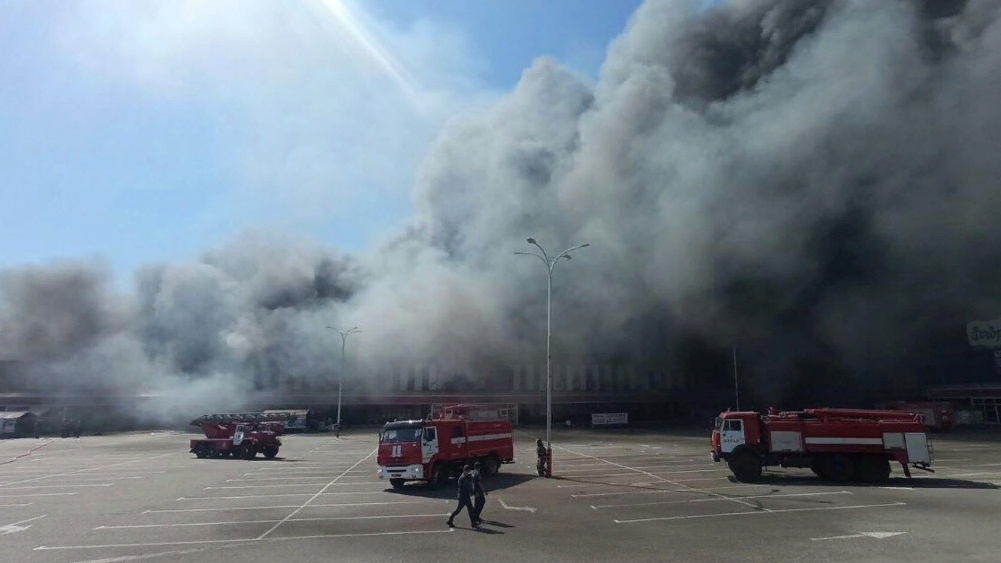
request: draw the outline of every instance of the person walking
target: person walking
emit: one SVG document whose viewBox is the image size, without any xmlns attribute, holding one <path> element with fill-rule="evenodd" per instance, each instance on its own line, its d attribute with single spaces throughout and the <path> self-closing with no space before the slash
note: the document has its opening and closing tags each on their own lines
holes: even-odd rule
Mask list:
<svg viewBox="0 0 1001 563">
<path fill-rule="evenodd" d="M 454 519 L 465 507 L 469 516 L 472 528 L 477 529 L 479 528 L 471 498 L 474 493 L 475 486 L 473 481 L 472 466 L 467 464 L 463 468 L 463 472 L 458 481 L 458 490 L 457 494 L 458 504 L 455 510 L 452 512 L 447 521 L 448 527 L 455 527 Z"/>
<path fill-rule="evenodd" d="M 474 496 L 474 513 L 475 521 L 479 524 L 483 523 L 481 516 L 482 511 L 485 505 L 485 499 L 486 493 L 482 483 L 482 464 L 479 462 L 475 462 L 473 472 Z"/>
</svg>

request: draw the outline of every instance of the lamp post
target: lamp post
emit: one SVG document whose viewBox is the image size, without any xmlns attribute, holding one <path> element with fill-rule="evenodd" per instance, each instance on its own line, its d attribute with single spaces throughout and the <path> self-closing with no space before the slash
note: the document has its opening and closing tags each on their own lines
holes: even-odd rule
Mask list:
<svg viewBox="0 0 1001 563">
<path fill-rule="evenodd" d="M 339 330 L 329 326 L 325 327 L 332 330 L 340 335 L 342 339 L 342 368 L 338 378 L 338 388 L 337 415 L 336 424 L 340 427 L 341 421 L 342 389 L 343 377 L 346 364 L 346 356 L 345 354 L 346 340 L 349 335 L 353 333 L 361 332 L 358 327 L 353 327 L 345 331 Z"/>
<path fill-rule="evenodd" d="M 526 242 L 538 248 L 541 253 L 533 252 L 517 252 L 513 254 L 533 256 L 541 260 L 546 266 L 548 276 L 547 280 L 547 367 L 546 410 L 546 435 L 547 451 L 551 453 L 552 400 L 552 376 L 551 353 L 551 300 L 553 271 L 557 262 L 562 258 L 571 259 L 569 253 L 578 249 L 588 247 L 590 244 L 582 244 L 565 249 L 551 259 L 543 247 L 532 237 L 528 237 Z"/>
</svg>

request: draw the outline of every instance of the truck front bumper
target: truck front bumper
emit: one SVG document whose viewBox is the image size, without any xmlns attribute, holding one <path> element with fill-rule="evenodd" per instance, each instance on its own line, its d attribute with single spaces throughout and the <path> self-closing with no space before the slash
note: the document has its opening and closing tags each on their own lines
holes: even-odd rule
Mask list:
<svg viewBox="0 0 1001 563">
<path fill-rule="evenodd" d="M 389 479 L 424 480 L 423 466 L 418 464 L 403 466 L 380 466 L 377 472 L 378 478 L 382 480 Z"/>
</svg>

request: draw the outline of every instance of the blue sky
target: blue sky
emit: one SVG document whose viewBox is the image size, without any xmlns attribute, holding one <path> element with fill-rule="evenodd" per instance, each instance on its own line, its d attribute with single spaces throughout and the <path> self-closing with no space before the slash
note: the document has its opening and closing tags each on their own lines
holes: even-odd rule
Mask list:
<svg viewBox="0 0 1001 563">
<path fill-rule="evenodd" d="M 265 228 L 318 239 L 341 250 L 357 251 L 377 243 L 410 215 L 410 193 L 420 160 L 443 121 L 456 112 L 474 109 L 510 89 L 535 56 L 548 55 L 594 77 L 610 41 L 622 31 L 639 0 L 373 0 L 351 3 L 334 0 L 211 2 L 141 2 L 132 0 L 41 2 L 14 0 L 0 6 L 0 269 L 70 258 L 106 259 L 117 281 L 128 284 L 134 267 L 143 263 L 188 259 L 248 228 Z"/>
</svg>

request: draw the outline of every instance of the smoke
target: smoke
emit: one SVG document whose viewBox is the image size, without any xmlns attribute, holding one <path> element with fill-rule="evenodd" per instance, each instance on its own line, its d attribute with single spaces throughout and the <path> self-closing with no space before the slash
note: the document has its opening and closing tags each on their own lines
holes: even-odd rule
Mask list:
<svg viewBox="0 0 1001 563">
<path fill-rule="evenodd" d="M 1001 201 L 1001 110 L 996 102 L 1001 74 L 1001 1 L 780 0 L 731 1 L 703 13 L 691 2 L 647 1 L 610 48 L 596 84 L 549 59 L 536 60 L 512 92 L 488 108 L 449 121 L 421 166 L 413 193 L 416 212 L 408 227 L 377 252 L 349 257 L 318 244 L 261 233 L 243 235 L 190 263 L 150 265 L 138 271 L 136 295 L 116 294 L 98 264 L 60 264 L 5 272 L 0 282 L 1 354 L 26 363 L 39 385 L 160 390 L 159 412 L 220 405 L 205 397 L 237 403 L 290 378 L 304 389 L 322 388 L 340 366 L 340 337 L 325 327 L 363 327 L 347 341 L 353 370 L 372 393 L 402 364 L 436 363 L 443 373 L 465 372 L 476 386 L 510 368 L 543 360 L 546 274 L 539 260 L 511 253 L 534 250 L 524 239 L 533 235 L 551 254 L 576 243 L 592 244 L 555 267 L 553 345 L 560 363 L 620 362 L 667 365 L 709 385 L 725 371 L 730 345 L 736 345 L 759 398 L 770 400 L 848 400 L 862 390 L 901 390 L 933 377 L 921 371 L 935 350 L 963 338 L 964 322 L 998 315 L 1001 247 L 996 217 Z"/>
</svg>

